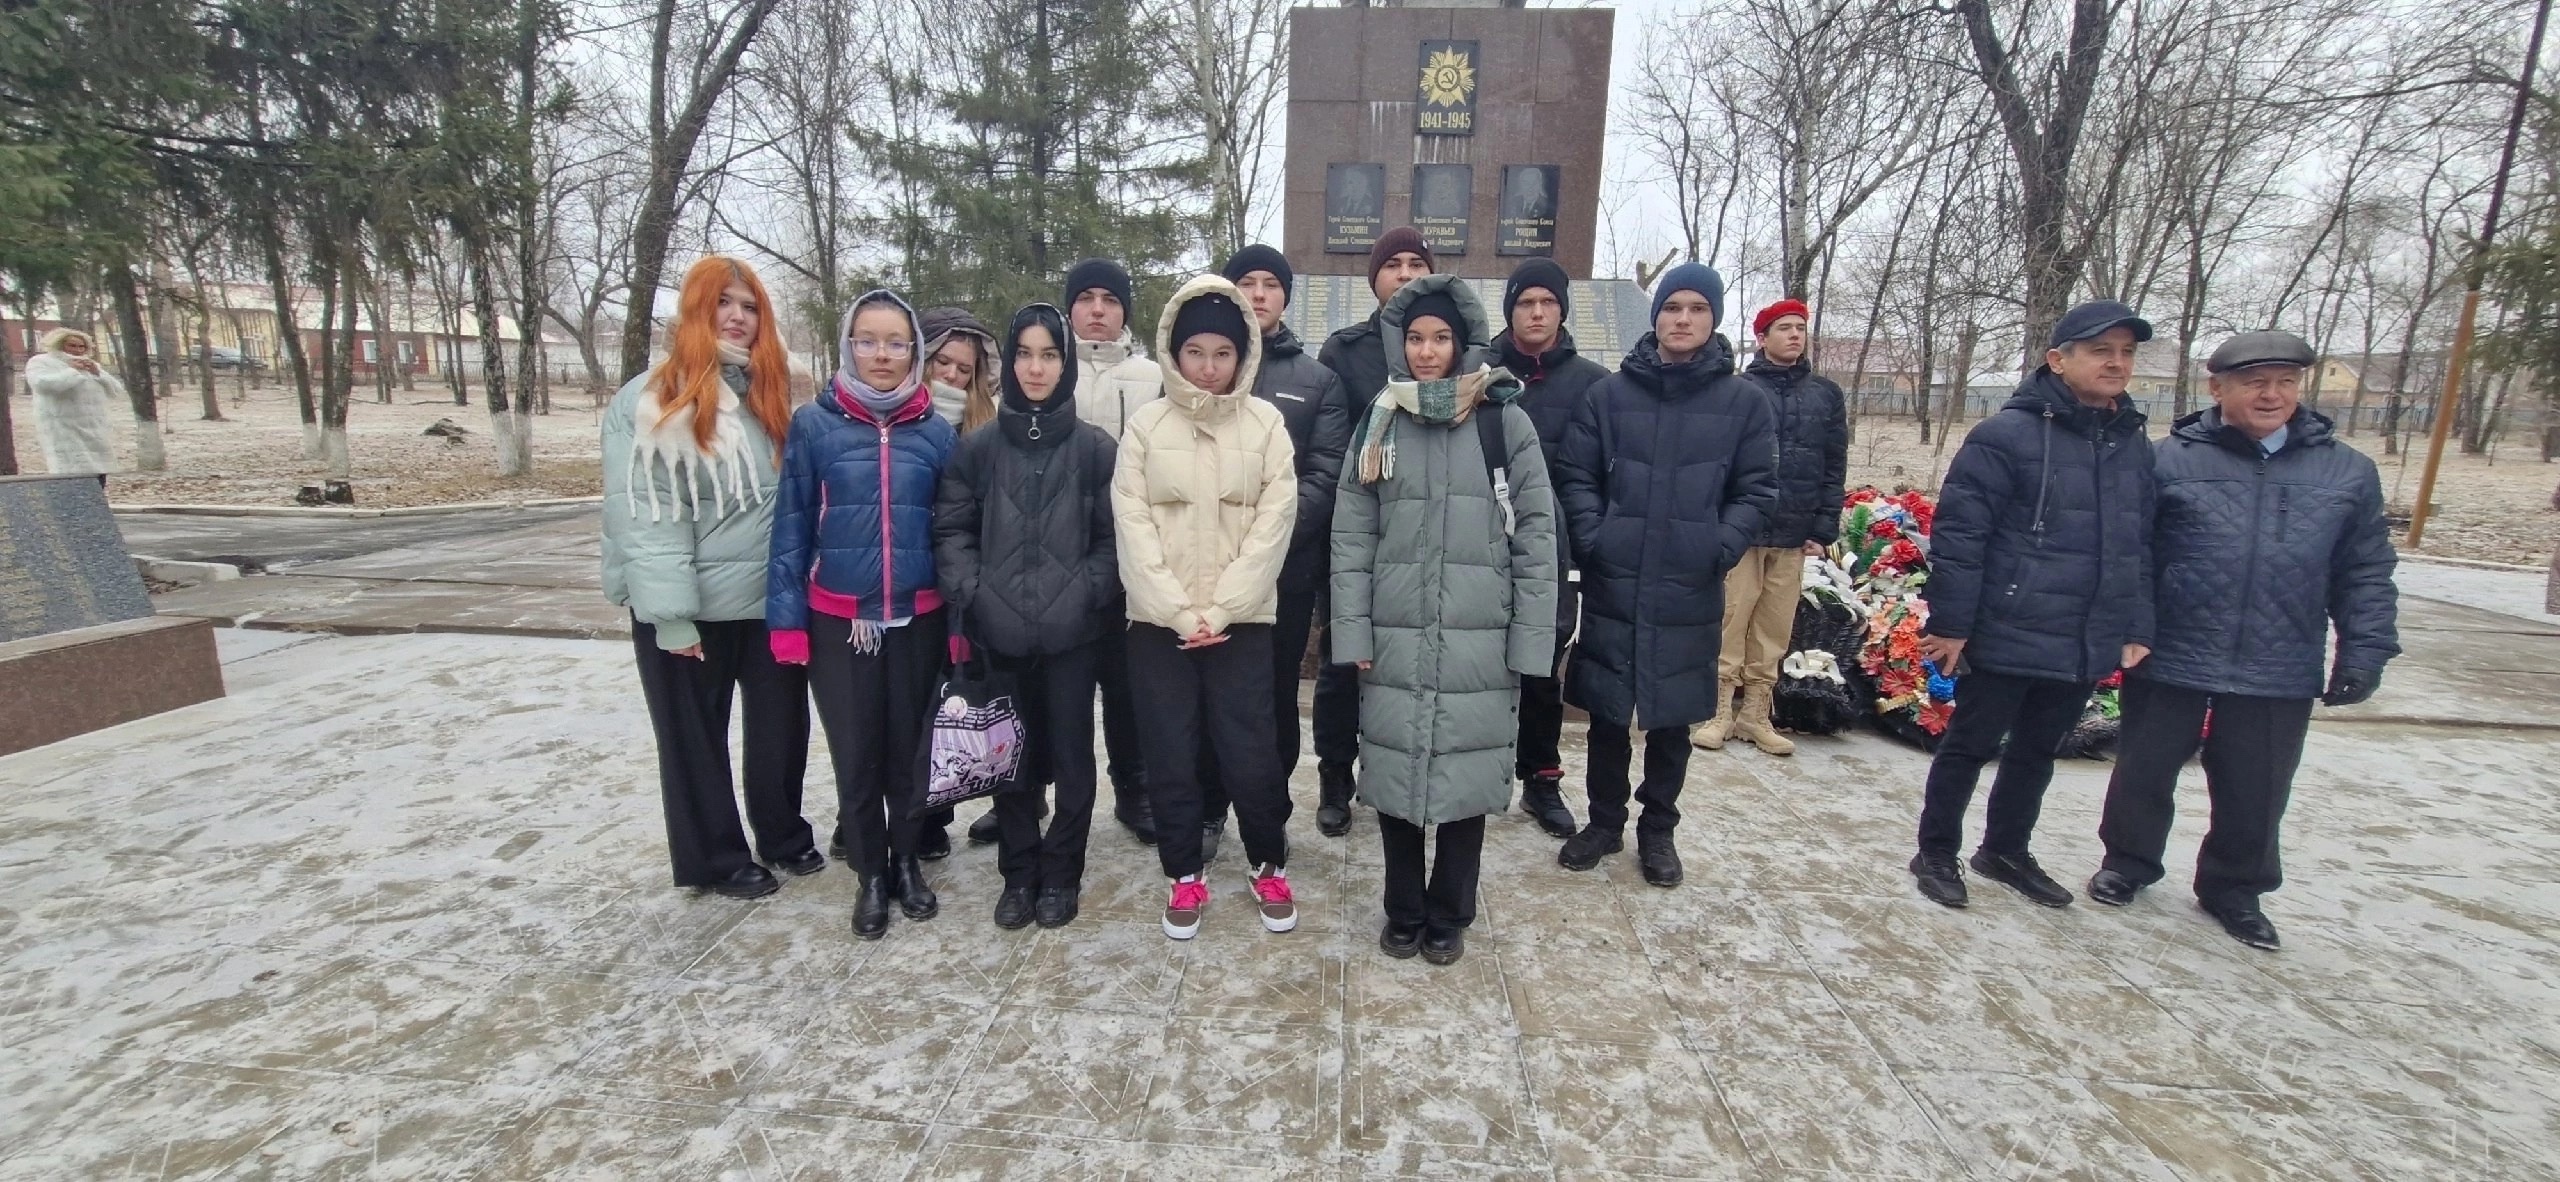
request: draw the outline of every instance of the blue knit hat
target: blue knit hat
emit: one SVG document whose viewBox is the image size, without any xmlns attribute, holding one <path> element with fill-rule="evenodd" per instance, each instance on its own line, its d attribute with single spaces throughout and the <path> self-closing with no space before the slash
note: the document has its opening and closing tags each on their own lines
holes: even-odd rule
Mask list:
<svg viewBox="0 0 2560 1182">
<path fill-rule="evenodd" d="M 1718 272 L 1708 265 L 1693 261 L 1673 267 L 1658 280 L 1653 294 L 1651 316 L 1658 319 L 1669 296 L 1675 292 L 1685 290 L 1700 294 L 1708 304 L 1716 325 L 1720 327 L 1724 324 L 1724 282 Z"/>
</svg>

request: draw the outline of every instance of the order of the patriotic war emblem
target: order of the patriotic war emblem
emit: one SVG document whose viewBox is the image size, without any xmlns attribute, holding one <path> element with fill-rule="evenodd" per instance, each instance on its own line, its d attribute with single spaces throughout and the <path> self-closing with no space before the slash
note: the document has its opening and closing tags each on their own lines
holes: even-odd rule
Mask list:
<svg viewBox="0 0 2560 1182">
<path fill-rule="evenodd" d="M 1416 134 L 1463 136 L 1473 135 L 1477 82 L 1474 64 L 1479 43 L 1473 41 L 1425 41 L 1421 43 L 1418 95 L 1416 106 Z"/>
</svg>

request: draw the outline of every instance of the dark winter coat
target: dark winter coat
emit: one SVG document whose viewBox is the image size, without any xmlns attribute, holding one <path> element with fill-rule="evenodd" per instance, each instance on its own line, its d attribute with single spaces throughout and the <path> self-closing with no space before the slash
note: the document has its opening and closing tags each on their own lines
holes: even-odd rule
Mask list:
<svg viewBox="0 0 2560 1182">
<path fill-rule="evenodd" d="M 1532 420 L 1511 405 L 1520 388 L 1511 377 L 1494 379 L 1483 307 L 1459 279 L 1427 276 L 1400 290 L 1384 309 L 1383 322 L 1400 345 L 1406 309 L 1434 289 L 1451 295 L 1465 324 L 1454 326 L 1467 347 L 1456 370 L 1487 386 L 1486 398 L 1464 421 L 1435 423 L 1401 410 L 1392 418 L 1393 467 L 1374 483 L 1360 481 L 1357 462 L 1349 463 L 1332 524 L 1332 658 L 1341 663 L 1373 662 L 1360 676 L 1360 794 L 1383 814 L 1418 824 L 1441 824 L 1499 812 L 1510 802 L 1520 676 L 1543 676 L 1554 667 L 1554 500 Z M 1499 415 L 1514 522 L 1507 534 L 1486 463 L 1480 415 Z M 1394 382 L 1412 382 L 1399 348 L 1388 365 Z"/>
<path fill-rule="evenodd" d="M 1714 717 L 1725 575 L 1757 536 L 1777 495 L 1775 422 L 1770 397 L 1758 384 L 1736 373 L 1730 344 L 1715 336 L 1695 359 L 1672 365 L 1661 360 L 1655 334 L 1647 333 L 1616 372 L 1593 388 L 1566 431 L 1554 476 L 1574 558 L 1582 576 L 1580 634 L 1565 675 L 1564 698 L 1607 725 L 1688 726 Z"/>
<path fill-rule="evenodd" d="M 931 520 L 939 476 L 957 442 L 956 428 L 934 414 L 929 393 L 919 381 L 913 396 L 883 422 L 832 389 L 796 412 L 786 438 L 767 580 L 766 621 L 771 630 L 805 632 L 814 583 L 827 603 L 851 609 L 859 619 L 886 623 L 938 606 Z"/>
<path fill-rule="evenodd" d="M 1388 380 L 1388 361 L 1378 313 L 1339 330 L 1329 336 L 1319 351 L 1319 362 L 1338 376 L 1355 418 L 1369 406 Z"/>
<path fill-rule="evenodd" d="M 1772 394 L 1779 438 L 1778 501 L 1754 542 L 1755 546 L 1797 549 L 1809 540 L 1827 546 L 1836 540 L 1845 492 L 1848 440 L 1845 398 L 1836 383 L 1815 373 L 1808 358 L 1789 365 L 1778 365 L 1762 355 L 1744 371 Z"/>
<path fill-rule="evenodd" d="M 1300 490 L 1295 531 L 1279 583 L 1285 590 L 1313 590 L 1326 570 L 1329 528 L 1344 455 L 1350 435 L 1353 410 L 1337 373 L 1307 354 L 1297 336 L 1285 324 L 1265 336 L 1262 365 L 1255 379 L 1253 393 L 1279 409 L 1294 446 Z"/>
<path fill-rule="evenodd" d="M 1535 425 L 1548 471 L 1553 473 L 1566 428 L 1592 388 L 1611 374 L 1609 368 L 1579 355 L 1570 331 L 1559 328 L 1557 341 L 1542 355 L 1533 357 L 1519 351 L 1508 330 L 1495 337 L 1492 345 L 1496 361 L 1522 380 L 1525 389 L 1514 403 L 1525 411 Z M 1557 524 L 1560 636 L 1570 636 L 1578 606 L 1574 586 L 1567 577 L 1573 568 L 1570 540 L 1560 513 Z"/>
<path fill-rule="evenodd" d="M 1926 599 L 1928 635 L 1969 640 L 1962 659 L 1972 669 L 2057 681 L 2094 682 L 2118 667 L 2124 643 L 2149 643 L 2154 636 L 2149 541 L 2156 485 L 2143 415 L 2123 398 L 2112 411 L 2084 407 L 2049 368 L 2029 375 L 2005 407 L 1974 426 L 1948 470 L 1932 531 Z"/>
<path fill-rule="evenodd" d="M 2257 443 L 2223 422 L 2218 407 L 2185 417 L 2157 448 L 2158 508 L 2151 535 L 2159 621 L 2150 657 L 2132 674 L 2204 692 L 2297 699 L 2316 697 L 2325 690 L 2330 630 L 2335 627 L 2337 666 L 2378 671 L 2397 654 L 2395 564 L 2378 473 L 2372 459 L 2335 439 L 2330 420 L 2306 408 L 2297 408 L 2281 450 L 2264 457 Z"/>
<path fill-rule="evenodd" d="M 939 586 L 958 623 L 972 640 L 1010 658 L 1062 654 L 1100 638 L 1120 621 L 1122 610 L 1110 489 L 1117 444 L 1103 428 L 1080 420 L 1074 405 L 1072 365 L 1057 392 L 1044 402 L 1031 402 L 1011 379 L 1009 341 L 1005 377 L 994 430 L 979 430 L 961 441 L 941 479 L 934 520 Z M 1069 339 L 1053 309 L 1045 309 L 1054 340 Z"/>
</svg>

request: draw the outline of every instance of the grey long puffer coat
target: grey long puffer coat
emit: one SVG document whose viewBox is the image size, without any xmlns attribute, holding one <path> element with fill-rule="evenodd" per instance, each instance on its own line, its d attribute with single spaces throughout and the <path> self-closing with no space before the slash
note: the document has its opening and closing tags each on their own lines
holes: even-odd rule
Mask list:
<svg viewBox="0 0 2560 1182">
<path fill-rule="evenodd" d="M 1519 676 L 1546 676 L 1553 667 L 1559 579 L 1554 504 L 1535 424 L 1512 402 L 1521 388 L 1504 378 L 1474 413 L 1501 415 L 1515 526 L 1505 536 L 1475 421 L 1436 425 L 1400 411 L 1394 421 L 1395 469 L 1373 485 L 1359 480 L 1357 455 L 1347 455 L 1332 526 L 1332 659 L 1374 664 L 1360 675 L 1360 793 L 1382 813 L 1418 824 L 1440 824 L 1498 812 L 1510 804 Z M 1430 276 L 1408 285 L 1381 312 L 1391 382 L 1411 382 L 1402 351 L 1404 310 L 1419 295 L 1442 289 L 1459 305 L 1466 351 L 1458 372 L 1471 374 L 1489 364 L 1484 310 L 1465 284 Z"/>
<path fill-rule="evenodd" d="M 2377 471 L 2371 458 L 2335 440 L 2329 419 L 2298 407 L 2282 448 L 2270 458 L 2212 409 L 2182 419 L 2156 451 L 2159 497 L 2152 539 L 2158 621 L 2151 656 L 2130 674 L 2204 692 L 2296 699 L 2316 697 L 2324 690 L 2329 631 L 2334 624 L 2338 666 L 2378 672 L 2397 653 L 2395 564 Z"/>
</svg>

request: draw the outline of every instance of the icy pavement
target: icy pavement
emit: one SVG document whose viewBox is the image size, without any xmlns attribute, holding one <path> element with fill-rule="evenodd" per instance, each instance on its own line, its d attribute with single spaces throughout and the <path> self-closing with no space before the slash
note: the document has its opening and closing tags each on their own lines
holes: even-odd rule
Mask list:
<svg viewBox="0 0 2560 1182">
<path fill-rule="evenodd" d="M 0 1178 L 1630 1178 L 2548 1178 L 2560 1160 L 2559 731 L 2344 723 L 2315 731 L 2288 830 L 2289 888 L 2268 900 L 2288 946 L 2269 956 L 2224 939 L 2171 882 L 2126 909 L 2040 909 L 1983 882 L 1970 912 L 1920 901 L 1904 874 L 1923 756 L 1873 736 L 1807 741 L 1793 760 L 1700 752 L 1684 804 L 1689 886 L 1649 889 L 1625 856 L 1586 876 L 1557 869 L 1553 842 L 1515 812 L 1490 826 L 1483 917 L 1456 967 L 1388 960 L 1374 949 L 1381 872 L 1370 815 L 1343 841 L 1314 833 L 1312 760 L 1297 784 L 1298 932 L 1270 937 L 1253 924 L 1231 838 L 1202 937 L 1177 946 L 1155 929 L 1162 888 L 1150 853 L 1107 822 L 1097 828 L 1083 918 L 1063 931 L 995 929 L 993 854 L 968 847 L 933 868 L 944 914 L 864 945 L 846 930 L 855 881 L 840 865 L 752 904 L 667 887 L 652 757 L 626 648 L 607 642 L 440 635 L 225 638 L 232 697 L 0 761 Z M 2040 852 L 2067 883 L 2091 872 L 2104 764 L 2065 764 L 2046 809 Z M 2200 782 L 2187 785 L 2173 862 L 2190 856 L 2203 818 Z M 814 771 L 810 814 L 824 832 L 833 798 Z"/>
</svg>

